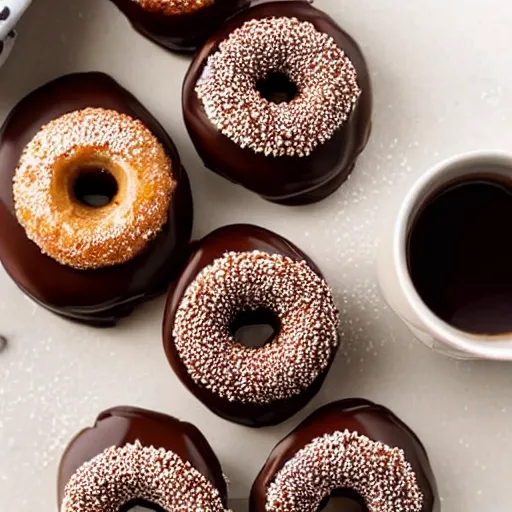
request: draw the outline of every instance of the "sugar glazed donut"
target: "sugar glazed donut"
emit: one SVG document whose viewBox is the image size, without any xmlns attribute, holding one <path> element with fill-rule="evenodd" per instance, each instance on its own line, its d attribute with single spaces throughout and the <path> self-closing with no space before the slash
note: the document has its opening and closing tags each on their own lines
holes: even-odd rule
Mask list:
<svg viewBox="0 0 512 512">
<path fill-rule="evenodd" d="M 146 248 L 165 224 L 173 190 L 176 186 L 170 161 L 159 141 L 140 121 L 112 110 L 87 108 L 64 115 L 44 126 L 25 148 L 15 174 L 13 192 L 16 214 L 28 237 L 36 243 L 44 253 L 61 263 L 79 269 L 98 268 L 123 263 L 130 260 Z M 76 194 L 79 180 L 84 181 L 94 173 L 101 175 L 110 175 L 117 189 L 111 201 L 103 207 L 93 207 L 80 201 Z"/>
<path fill-rule="evenodd" d="M 111 0 L 126 16 L 136 30 L 146 37 L 169 50 L 180 52 L 194 52 L 216 28 L 227 18 L 248 4 L 249 0 Z"/>
<path fill-rule="evenodd" d="M 372 103 L 370 79 L 364 58 L 357 44 L 331 18 L 303 1 L 265 3 L 242 11 L 226 22 L 207 42 L 195 57 L 186 77 L 183 90 L 183 108 L 186 125 L 198 152 L 208 168 L 274 202 L 293 205 L 318 201 L 335 191 L 350 173 L 359 154 L 366 145 L 370 133 Z"/>
<path fill-rule="evenodd" d="M 91 73 L 63 77 L 31 93 L 15 107 L 0 132 L 0 231 L 0 257 L 5 268 L 21 289 L 40 304 L 65 317 L 95 325 L 112 325 L 121 317 L 132 311 L 137 304 L 162 292 L 178 266 L 186 257 L 192 222 L 192 204 L 189 183 L 173 143 L 163 129 L 135 98 L 105 74 Z"/>
<path fill-rule="evenodd" d="M 227 508 L 227 490 L 220 463 L 203 435 L 192 425 L 162 414 L 130 407 L 117 407 L 101 413 L 94 426 L 83 431 L 69 444 L 61 460 L 58 481 L 58 496 L 60 512 L 114 512 L 130 510 L 133 506 L 156 507 L 166 512 L 197 510 L 208 512 L 224 512 Z"/>
<path fill-rule="evenodd" d="M 278 423 L 297 412 L 319 389 L 338 349 L 338 313 L 328 286 L 317 269 L 300 250 L 276 234 L 254 226 L 237 225 L 221 228 L 199 241 L 181 277 L 172 285 L 166 308 L 164 323 L 164 344 L 169 361 L 177 374 L 188 388 L 211 410 L 226 419 L 251 426 L 260 426 Z M 257 346 L 247 346 L 239 333 L 248 325 L 265 324 L 273 331 Z"/>
<path fill-rule="evenodd" d="M 439 512 L 440 508 L 435 479 L 424 448 L 418 438 L 405 424 L 386 408 L 361 399 L 350 399 L 332 403 L 316 411 L 275 447 L 254 483 L 250 499 L 250 512 L 315 512 L 324 508 L 331 497 L 344 497 L 356 503 L 366 512 Z"/>
</svg>

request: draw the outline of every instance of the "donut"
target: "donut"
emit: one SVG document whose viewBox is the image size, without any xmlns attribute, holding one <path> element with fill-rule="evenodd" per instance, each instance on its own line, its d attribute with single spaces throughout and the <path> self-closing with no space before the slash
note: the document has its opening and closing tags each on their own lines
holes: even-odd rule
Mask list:
<svg viewBox="0 0 512 512">
<path fill-rule="evenodd" d="M 368 140 L 371 126 L 372 99 L 369 73 L 361 51 L 353 39 L 325 14 L 303 1 L 282 1 L 259 4 L 236 14 L 211 36 L 194 58 L 184 82 L 182 103 L 185 123 L 191 138 L 206 167 L 215 172 L 271 201 L 287 205 L 296 205 L 319 201 L 333 192 L 345 181 Z"/>
<path fill-rule="evenodd" d="M 60 512 L 110 512 L 127 511 L 136 506 L 151 507 L 166 512 L 200 510 L 206 512 L 224 512 L 227 508 L 227 487 L 219 461 L 205 438 L 195 426 L 166 415 L 142 409 L 129 407 L 116 407 L 100 413 L 93 427 L 81 431 L 65 450 L 60 463 L 58 478 L 58 499 Z"/>
<path fill-rule="evenodd" d="M 338 327 L 339 317 L 330 289 L 317 268 L 302 251 L 280 236 L 262 228 L 248 225 L 232 225 L 217 230 L 198 241 L 181 275 L 171 285 L 164 316 L 163 339 L 167 357 L 176 374 L 194 395 L 213 412 L 230 421 L 254 427 L 276 424 L 296 413 L 318 392 L 331 365 L 339 345 Z M 252 325 L 267 326 L 270 330 L 255 344 L 247 344 L 243 330 Z"/>
<path fill-rule="evenodd" d="M 250 499 L 250 512 L 315 512 L 323 509 L 331 498 L 345 498 L 365 512 L 440 512 L 440 505 L 435 479 L 425 450 L 417 436 L 396 416 L 386 408 L 363 399 L 346 399 L 326 405 L 312 414 L 274 448 L 253 484 Z"/>
<path fill-rule="evenodd" d="M 85 73 L 64 76 L 30 93 L 11 111 L 0 132 L 0 259 L 7 272 L 25 293 L 39 304 L 64 317 L 97 326 L 111 326 L 141 303 L 165 291 L 177 270 L 187 257 L 192 225 L 192 202 L 189 182 L 174 144 L 159 123 L 132 95 L 108 76 L 100 73 Z"/>
<path fill-rule="evenodd" d="M 173 190 L 176 184 L 173 177 L 171 163 L 159 141 L 140 121 L 112 110 L 87 108 L 64 115 L 44 126 L 25 148 L 15 174 L 13 192 L 16 214 L 28 237 L 40 247 L 41 251 L 62 264 L 80 269 L 97 268 L 123 263 L 133 258 L 146 248 L 165 224 Z M 76 185 L 94 179 L 94 174 L 99 174 L 96 179 L 112 179 L 117 190 L 112 200 L 102 207 L 92 207 L 77 198 Z"/>
<path fill-rule="evenodd" d="M 169 50 L 179 52 L 194 52 L 214 30 L 227 18 L 248 4 L 250 0 L 111 0 L 126 16 L 134 29 L 152 41 Z"/>
</svg>

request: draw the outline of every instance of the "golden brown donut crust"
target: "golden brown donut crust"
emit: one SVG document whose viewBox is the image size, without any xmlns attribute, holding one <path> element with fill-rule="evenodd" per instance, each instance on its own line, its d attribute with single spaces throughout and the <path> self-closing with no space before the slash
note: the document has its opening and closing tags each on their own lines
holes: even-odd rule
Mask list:
<svg viewBox="0 0 512 512">
<path fill-rule="evenodd" d="M 28 237 L 40 247 L 41 251 L 62 264 L 79 269 L 92 269 L 124 263 L 139 254 L 156 235 L 166 222 L 172 194 L 176 184 L 170 160 L 159 141 L 142 122 L 115 111 L 98 108 L 89 108 L 63 115 L 44 126 L 24 149 L 14 176 L 13 191 L 16 214 Z M 80 172 L 93 168 L 105 168 L 117 181 L 118 191 L 110 203 L 102 207 L 93 207 L 80 203 L 73 194 L 73 185 Z"/>
<path fill-rule="evenodd" d="M 151 12 L 160 13 L 168 16 L 184 14 L 192 14 L 214 3 L 216 0 L 131 0 L 139 5 L 144 9 Z"/>
</svg>

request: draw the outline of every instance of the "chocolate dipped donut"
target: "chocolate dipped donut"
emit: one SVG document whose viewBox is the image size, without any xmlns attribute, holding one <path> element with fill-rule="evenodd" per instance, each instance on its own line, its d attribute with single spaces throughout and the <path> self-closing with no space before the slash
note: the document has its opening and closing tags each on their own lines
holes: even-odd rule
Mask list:
<svg viewBox="0 0 512 512">
<path fill-rule="evenodd" d="M 100 413 L 93 427 L 80 432 L 66 449 L 61 460 L 58 477 L 58 500 L 60 512 L 124 512 L 138 505 L 166 512 L 199 510 L 207 512 L 224 512 L 227 508 L 227 486 L 219 461 L 205 438 L 195 426 L 166 415 L 132 407 L 116 407 Z"/>
<path fill-rule="evenodd" d="M 93 325 L 110 326 L 131 312 L 136 305 L 161 293 L 167 287 L 178 267 L 186 260 L 192 224 L 192 202 L 189 182 L 173 143 L 160 124 L 134 97 L 108 76 L 100 73 L 85 73 L 62 77 L 32 92 L 13 109 L 0 131 L 0 259 L 7 272 L 24 292 L 39 304 L 64 317 Z"/>
<path fill-rule="evenodd" d="M 206 39 L 224 20 L 249 3 L 249 0 L 111 0 L 126 16 L 134 28 L 144 36 L 167 49 L 179 52 L 194 52 Z"/>
<path fill-rule="evenodd" d="M 358 44 L 329 17 L 304 1 L 282 1 L 261 4 L 240 12 L 227 21 L 205 44 L 196 56 L 185 79 L 183 90 L 183 109 L 185 122 L 192 140 L 206 167 L 273 202 L 289 205 L 305 204 L 320 200 L 332 193 L 345 181 L 368 140 L 371 123 L 372 99 L 369 72 Z"/>
<path fill-rule="evenodd" d="M 363 399 L 348 399 L 329 404 L 316 411 L 276 446 L 253 484 L 250 500 L 250 512 L 315 512 L 324 508 L 332 497 L 344 497 L 359 505 L 362 512 L 439 512 L 440 504 L 434 476 L 425 450 L 417 436 L 398 418 L 386 408 Z"/>
<path fill-rule="evenodd" d="M 295 414 L 318 392 L 331 365 L 339 345 L 338 331 L 339 317 L 329 288 L 318 269 L 304 253 L 284 238 L 265 229 L 249 225 L 234 225 L 220 228 L 196 243 L 192 254 L 181 275 L 171 286 L 165 311 L 163 333 L 165 351 L 175 373 L 195 396 L 216 414 L 231 421 L 254 427 L 276 424 Z M 245 344 L 244 328 L 258 324 L 270 327 L 270 331 L 256 346 Z"/>
</svg>

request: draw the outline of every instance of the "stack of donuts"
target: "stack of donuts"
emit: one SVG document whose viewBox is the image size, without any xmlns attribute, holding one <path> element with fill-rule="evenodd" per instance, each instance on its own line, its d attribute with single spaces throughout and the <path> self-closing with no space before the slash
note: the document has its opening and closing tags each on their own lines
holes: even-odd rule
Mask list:
<svg viewBox="0 0 512 512">
<path fill-rule="evenodd" d="M 273 426 L 295 415 L 318 393 L 338 351 L 340 316 L 334 296 L 316 263 L 292 242 L 264 228 L 240 223 L 222 227 L 200 239 L 191 241 L 193 214 L 191 187 L 175 144 L 153 115 L 128 91 L 103 72 L 65 75 L 28 94 L 11 112 L 0 131 L 0 254 L 3 266 L 22 291 L 39 304 L 64 318 L 98 327 L 113 326 L 142 302 L 168 292 L 163 321 L 163 345 L 172 370 L 196 398 L 221 418 L 251 427 Z M 316 202 L 333 193 L 347 178 L 370 137 L 372 100 L 369 72 L 360 47 L 334 20 L 305 1 L 258 2 L 250 7 L 247 0 L 112 0 L 139 33 L 171 51 L 195 53 L 183 84 L 183 115 L 190 138 L 207 168 L 273 202 L 289 206 Z M 367 512 L 429 512 L 441 510 L 435 481 L 424 447 L 408 426 L 386 408 L 363 399 L 345 399 L 327 405 L 312 414 L 275 447 L 252 485 L 250 512 L 312 512 L 323 509 L 331 497 L 345 497 Z M 115 407 L 99 414 L 94 426 L 79 433 L 63 454 L 58 479 L 60 512 L 116 512 L 140 505 L 166 511 L 227 511 L 228 495 L 226 476 L 209 443 L 195 426 L 167 415 L 131 407 Z M 252 325 L 267 328 L 256 342 L 248 340 Z"/>
</svg>

